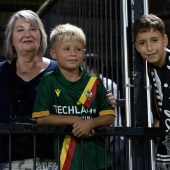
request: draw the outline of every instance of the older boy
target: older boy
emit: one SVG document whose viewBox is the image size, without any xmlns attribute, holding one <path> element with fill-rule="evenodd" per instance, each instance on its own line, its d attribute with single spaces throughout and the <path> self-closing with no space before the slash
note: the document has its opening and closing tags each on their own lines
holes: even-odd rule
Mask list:
<svg viewBox="0 0 170 170">
<path fill-rule="evenodd" d="M 115 117 L 115 112 L 105 99 L 107 93 L 100 78 L 96 75 L 88 73 L 81 67 L 84 58 L 86 38 L 82 30 L 75 26 L 68 24 L 63 24 L 55 27 L 50 36 L 51 46 L 50 53 L 52 58 L 58 62 L 58 66 L 54 72 L 49 73 L 44 76 L 40 84 L 33 112 L 33 118 L 37 118 L 37 123 L 42 124 L 48 124 L 53 125 L 64 124 L 73 126 L 73 135 L 67 135 L 60 141 L 62 144 L 62 148 L 60 154 L 60 169 L 65 170 L 81 170 L 81 154 L 80 137 L 89 138 L 84 141 L 84 169 L 87 170 L 91 169 L 95 170 L 104 169 L 104 138 L 100 137 L 94 137 L 94 129 L 95 127 L 113 124 Z M 57 139 L 54 144 L 56 155 L 57 153 Z M 107 158 L 107 163 L 111 168 L 111 161 Z"/>
<path fill-rule="evenodd" d="M 160 142 L 157 150 L 156 161 L 156 169 L 170 169 L 170 145 L 169 141 L 170 139 L 169 135 L 170 121 L 170 67 L 170 51 L 166 47 L 168 44 L 168 38 L 165 32 L 165 27 L 163 21 L 158 17 L 152 14 L 142 16 L 134 22 L 133 27 L 133 33 L 135 41 L 135 47 L 142 57 L 144 59 L 148 62 L 148 72 L 151 84 L 152 84 L 153 95 L 154 103 L 153 112 L 155 119 L 153 126 L 160 127 Z"/>
</svg>

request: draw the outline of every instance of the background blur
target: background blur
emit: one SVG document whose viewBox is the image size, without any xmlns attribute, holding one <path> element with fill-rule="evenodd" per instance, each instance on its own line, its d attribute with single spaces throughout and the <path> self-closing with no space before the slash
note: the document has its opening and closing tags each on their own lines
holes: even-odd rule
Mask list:
<svg viewBox="0 0 170 170">
<path fill-rule="evenodd" d="M 0 59 L 3 59 L 3 48 L 4 34 L 6 23 L 11 15 L 13 13 L 19 10 L 24 9 L 30 9 L 36 12 L 37 12 L 39 9 L 42 13 L 41 8 L 51 1 L 51 2 L 54 0 L 0 0 Z M 170 0 L 148 0 L 149 6 L 149 12 L 152 13 L 156 14 L 162 18 L 166 24 L 166 28 L 169 28 L 170 26 Z M 72 4 L 70 2 L 73 0 L 64 0 L 64 1 L 67 5 L 67 6 Z M 170 38 L 170 29 L 167 29 L 166 32 L 169 36 Z M 88 3 L 90 1 L 88 0 L 83 1 Z M 74 8 L 75 3 L 73 3 L 72 6 Z M 59 1 L 61 0 L 55 0 L 55 2 Z M 41 18 L 41 14 L 42 14 L 41 12 L 40 16 Z M 78 1 L 78 0 L 75 1 L 75 2 Z M 105 0 L 102 1 L 105 2 Z M 69 23 L 69 20 L 68 21 Z"/>
</svg>

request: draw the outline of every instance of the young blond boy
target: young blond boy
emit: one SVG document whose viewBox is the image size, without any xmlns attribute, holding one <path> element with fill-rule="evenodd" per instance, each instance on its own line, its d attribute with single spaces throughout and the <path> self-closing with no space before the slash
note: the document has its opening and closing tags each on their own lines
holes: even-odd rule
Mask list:
<svg viewBox="0 0 170 170">
<path fill-rule="evenodd" d="M 81 157 L 82 159 L 81 150 L 80 137 L 85 138 L 83 146 L 84 152 L 84 169 L 87 170 L 91 169 L 95 170 L 104 169 L 105 165 L 104 156 L 104 138 L 100 136 L 94 136 L 95 133 L 94 128 L 107 125 L 113 124 L 115 119 L 115 112 L 107 101 L 105 97 L 107 93 L 100 78 L 96 75 L 86 72 L 82 66 L 81 68 L 85 52 L 85 47 L 86 39 L 82 30 L 74 25 L 68 24 L 63 24 L 55 27 L 52 31 L 50 36 L 51 46 L 50 53 L 52 58 L 58 62 L 58 66 L 54 72 L 49 73 L 44 76 L 39 86 L 38 92 L 33 111 L 33 118 L 37 118 L 37 123 L 41 124 L 56 125 L 63 124 L 68 125 L 72 125 L 72 135 L 66 135 L 60 140 L 61 144 L 60 159 L 60 169 L 65 170 L 81 170 Z M 57 158 L 57 140 L 54 140 L 54 148 Z M 111 167 L 111 162 L 108 157 L 106 166 Z"/>
</svg>

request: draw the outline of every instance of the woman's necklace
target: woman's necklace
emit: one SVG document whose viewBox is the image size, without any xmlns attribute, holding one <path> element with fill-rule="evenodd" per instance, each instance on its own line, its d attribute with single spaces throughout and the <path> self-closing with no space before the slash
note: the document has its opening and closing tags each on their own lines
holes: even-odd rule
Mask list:
<svg viewBox="0 0 170 170">
<path fill-rule="evenodd" d="M 28 74 L 30 70 L 36 67 L 38 63 L 36 60 L 32 67 L 29 68 L 23 71 L 20 72 L 24 75 L 27 74 Z"/>
<path fill-rule="evenodd" d="M 32 68 L 36 67 L 37 63 L 36 61 L 33 66 L 28 69 L 27 69 L 23 71 L 22 70 L 22 74 L 28 74 L 29 72 L 29 70 L 34 69 Z"/>
</svg>

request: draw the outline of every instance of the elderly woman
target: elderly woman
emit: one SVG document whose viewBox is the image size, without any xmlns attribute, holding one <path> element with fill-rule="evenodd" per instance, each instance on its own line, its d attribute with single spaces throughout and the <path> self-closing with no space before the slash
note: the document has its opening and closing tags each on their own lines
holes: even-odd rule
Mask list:
<svg viewBox="0 0 170 170">
<path fill-rule="evenodd" d="M 2 99 L 2 103 L 0 103 L 0 122 L 3 123 L 12 122 L 17 123 L 32 122 L 31 118 L 33 106 L 39 82 L 44 73 L 51 71 L 57 66 L 56 62 L 47 58 L 43 57 L 45 53 L 47 45 L 47 36 L 45 32 L 44 27 L 40 19 L 37 14 L 32 11 L 28 10 L 22 10 L 12 15 L 7 25 L 5 35 L 5 57 L 11 62 L 2 62 L 0 65 L 1 82 L 3 82 L 1 90 L 1 96 L 5 96 L 5 99 Z M 20 165 L 25 168 L 33 168 L 33 163 L 27 159 L 33 158 L 33 137 L 24 135 L 25 136 L 14 135 L 12 138 L 12 161 L 15 161 L 16 164 L 12 163 L 12 169 L 19 169 Z M 42 160 L 50 159 L 54 159 L 53 149 L 49 143 L 44 136 L 37 136 L 37 149 L 36 156 Z M 6 151 L 4 148 L 5 144 L 8 145 L 4 139 L 4 142 L 2 138 L 0 147 L 4 147 L 0 151 L 0 162 L 8 162 L 8 147 Z M 56 169 L 56 164 L 50 160 L 50 163 L 45 161 L 38 164 L 40 169 L 43 169 L 45 165 L 48 170 L 47 162 L 50 167 Z M 7 163 L 1 164 L 1 169 L 9 169 Z"/>
<path fill-rule="evenodd" d="M 31 119 L 32 115 L 32 111 L 38 87 L 40 80 L 45 73 L 54 70 L 57 65 L 56 61 L 43 57 L 46 50 L 47 44 L 47 37 L 45 32 L 44 27 L 40 19 L 37 14 L 30 10 L 22 10 L 13 14 L 8 22 L 6 29 L 5 36 L 5 56 L 10 62 L 5 61 L 0 63 L 0 83 L 0 91 L 0 123 L 36 123 Z M 33 137 L 30 135 L 12 135 L 12 169 L 33 169 L 33 163 L 32 159 L 34 154 L 33 149 Z M 56 164 L 54 160 L 54 156 L 52 144 L 52 138 L 50 141 L 50 137 L 46 138 L 42 135 L 43 136 L 38 135 L 36 139 L 37 139 L 37 146 L 36 150 L 37 162 L 36 168 L 45 170 L 46 169 L 57 169 Z M 6 139 L 0 134 L 0 169 L 9 169 L 8 142 L 8 138 Z M 111 92 L 107 97 L 112 106 L 115 107 L 115 101 Z"/>
</svg>

